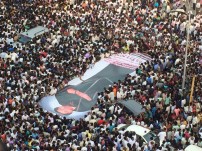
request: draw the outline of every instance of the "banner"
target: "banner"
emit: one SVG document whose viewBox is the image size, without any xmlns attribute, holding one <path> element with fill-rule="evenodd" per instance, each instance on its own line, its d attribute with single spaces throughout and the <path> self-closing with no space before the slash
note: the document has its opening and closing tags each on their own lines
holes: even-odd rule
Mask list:
<svg viewBox="0 0 202 151">
<path fill-rule="evenodd" d="M 84 75 L 81 79 L 77 78 L 73 79 L 66 87 L 58 92 L 53 96 L 44 97 L 39 103 L 44 110 L 60 116 L 64 116 L 68 118 L 72 118 L 76 119 L 83 118 L 96 103 L 97 101 L 97 93 L 102 92 L 104 87 L 109 87 L 107 86 L 111 85 L 119 80 L 124 80 L 126 75 L 131 73 L 142 63 L 148 60 L 152 60 L 150 58 L 142 54 L 136 53 L 138 54 L 116 54 L 102 60 L 96 63 L 93 69 L 88 69 Z"/>
</svg>

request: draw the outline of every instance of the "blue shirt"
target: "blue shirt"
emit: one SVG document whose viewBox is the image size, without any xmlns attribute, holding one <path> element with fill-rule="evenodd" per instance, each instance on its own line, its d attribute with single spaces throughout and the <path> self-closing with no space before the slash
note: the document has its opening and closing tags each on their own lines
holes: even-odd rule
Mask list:
<svg viewBox="0 0 202 151">
<path fill-rule="evenodd" d="M 150 85 L 152 83 L 152 79 L 153 78 L 149 77 L 148 76 L 147 81 Z"/>
<path fill-rule="evenodd" d="M 13 52 L 14 51 L 14 47 L 13 49 L 12 47 L 8 49 L 9 52 Z"/>
<path fill-rule="evenodd" d="M 154 70 L 158 70 L 159 66 L 160 65 L 156 64 L 154 66 Z"/>
</svg>

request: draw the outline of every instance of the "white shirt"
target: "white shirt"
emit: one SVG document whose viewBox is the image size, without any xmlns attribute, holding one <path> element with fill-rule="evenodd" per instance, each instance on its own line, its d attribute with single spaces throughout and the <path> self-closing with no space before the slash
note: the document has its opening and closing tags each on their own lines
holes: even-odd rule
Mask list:
<svg viewBox="0 0 202 151">
<path fill-rule="evenodd" d="M 163 131 L 158 134 L 160 140 L 164 140 L 166 137 L 166 132 Z"/>
<path fill-rule="evenodd" d="M 85 146 L 81 148 L 81 151 L 87 151 L 87 146 L 86 148 Z"/>
<path fill-rule="evenodd" d="M 186 125 L 182 124 L 181 126 L 180 124 L 180 129 L 183 130 L 186 128 Z"/>
</svg>

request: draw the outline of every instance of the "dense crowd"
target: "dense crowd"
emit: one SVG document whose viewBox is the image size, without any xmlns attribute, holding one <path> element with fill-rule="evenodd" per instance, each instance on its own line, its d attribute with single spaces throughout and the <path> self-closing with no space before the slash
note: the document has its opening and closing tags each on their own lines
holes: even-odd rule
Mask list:
<svg viewBox="0 0 202 151">
<path fill-rule="evenodd" d="M 181 90 L 186 40 L 186 16 L 179 14 L 170 14 L 173 5 L 173 1 L 115 1 L 73 1 L 59 0 L 55 1 L 33 0 L 1 0 L 0 5 L 0 109 L 0 132 L 2 142 L 6 144 L 9 149 L 14 151 L 33 150 L 97 151 L 101 150 L 124 151 L 149 151 L 153 150 L 160 151 L 170 150 L 169 145 L 181 151 L 188 145 L 193 144 L 202 147 L 202 140 L 198 132 L 202 122 L 202 112 L 201 108 L 202 94 L 201 89 L 202 85 L 201 52 L 201 46 L 200 39 L 202 35 L 202 19 L 201 15 L 194 16 L 189 27 L 190 39 L 188 50 L 187 71 L 185 90 Z M 152 61 L 143 63 L 136 70 L 134 76 L 126 75 L 125 81 L 115 81 L 114 85 L 99 93 L 97 103 L 84 119 L 77 120 L 64 118 L 45 112 L 39 107 L 38 102 L 43 96 L 53 94 L 58 90 L 64 87 L 72 78 L 83 75 L 86 70 L 103 56 L 113 53 L 134 53 L 143 52 L 151 55 Z M 152 140 L 147 143 L 140 143 L 134 133 L 122 133 L 116 127 L 120 124 L 136 124 L 151 129 L 159 136 L 160 144 L 156 144 Z M 35 38 L 26 44 L 18 44 L 19 33 L 39 25 L 49 28 L 49 32 Z M 146 112 L 135 117 L 115 101 L 134 99 L 142 104 Z M 190 89 L 193 76 L 196 76 L 193 98 L 190 103 Z M 113 87 L 117 88 L 117 95 L 113 95 Z M 90 53 L 90 57 L 86 58 L 85 53 Z"/>
</svg>

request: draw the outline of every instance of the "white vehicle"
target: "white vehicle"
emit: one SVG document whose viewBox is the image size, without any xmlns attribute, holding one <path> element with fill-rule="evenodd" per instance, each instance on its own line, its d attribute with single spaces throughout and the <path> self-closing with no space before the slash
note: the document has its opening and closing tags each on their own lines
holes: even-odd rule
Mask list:
<svg viewBox="0 0 202 151">
<path fill-rule="evenodd" d="M 121 124 L 121 126 L 118 125 L 117 129 L 120 130 L 124 128 L 124 130 L 125 128 L 124 133 L 128 131 L 129 132 L 135 132 L 136 134 L 137 135 L 142 138 L 145 143 L 148 143 L 151 139 L 152 137 L 154 141 L 158 144 L 159 144 L 159 139 L 157 135 L 150 130 L 141 126 L 137 125 L 131 125 Z"/>
<path fill-rule="evenodd" d="M 126 124 L 119 124 L 118 126 L 117 124 L 117 128 L 116 126 L 117 130 L 120 130 L 129 126 Z"/>
<path fill-rule="evenodd" d="M 185 150 L 186 151 L 202 151 L 202 148 L 195 145 L 190 145 L 186 147 Z"/>
</svg>

